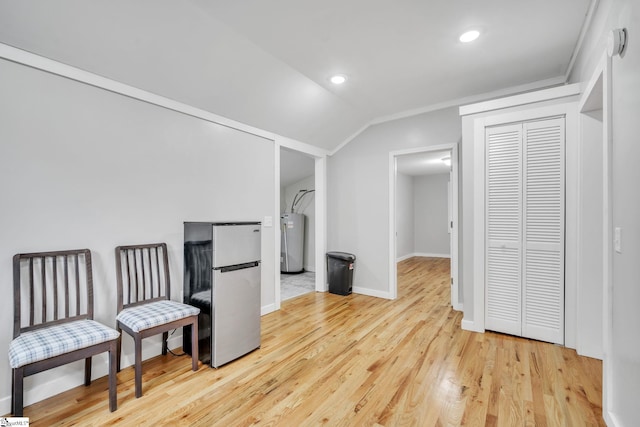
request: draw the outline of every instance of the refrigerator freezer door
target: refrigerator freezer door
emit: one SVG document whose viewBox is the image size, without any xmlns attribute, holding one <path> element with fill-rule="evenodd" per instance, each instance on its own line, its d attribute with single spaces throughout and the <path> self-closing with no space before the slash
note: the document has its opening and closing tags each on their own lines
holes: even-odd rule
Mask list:
<svg viewBox="0 0 640 427">
<path fill-rule="evenodd" d="M 219 270 L 214 270 L 214 284 L 213 291 L 214 309 L 212 349 L 211 365 L 216 368 L 260 347 L 260 302 L 261 298 L 260 279 L 260 266 L 253 267 L 224 272 Z"/>
<path fill-rule="evenodd" d="M 244 224 L 240 225 L 213 225 L 213 269 L 228 266 L 242 264 L 260 260 L 261 256 L 260 232 L 261 230 L 260 224 Z"/>
</svg>

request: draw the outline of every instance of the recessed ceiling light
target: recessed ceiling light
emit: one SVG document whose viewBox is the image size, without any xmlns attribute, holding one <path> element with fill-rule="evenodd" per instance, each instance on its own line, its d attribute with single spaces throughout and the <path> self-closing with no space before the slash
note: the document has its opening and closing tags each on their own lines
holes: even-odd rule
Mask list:
<svg viewBox="0 0 640 427">
<path fill-rule="evenodd" d="M 330 80 L 333 84 L 339 85 L 345 83 L 347 79 L 346 76 L 339 74 L 331 77 Z"/>
<path fill-rule="evenodd" d="M 476 40 L 479 36 L 480 35 L 479 31 L 475 30 L 471 30 L 464 33 L 459 37 L 459 40 L 464 43 L 467 43 Z"/>
</svg>

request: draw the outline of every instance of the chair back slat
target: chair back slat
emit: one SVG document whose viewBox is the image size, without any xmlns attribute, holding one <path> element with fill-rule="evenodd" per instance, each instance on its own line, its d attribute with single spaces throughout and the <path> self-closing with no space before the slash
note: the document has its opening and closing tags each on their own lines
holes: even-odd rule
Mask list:
<svg viewBox="0 0 640 427">
<path fill-rule="evenodd" d="M 138 301 L 146 299 L 146 290 L 147 284 L 145 278 L 145 274 L 147 266 L 145 262 L 145 255 L 148 255 L 149 250 L 139 249 L 140 257 L 140 264 L 139 269 L 141 278 L 140 283 L 138 287 L 138 291 L 141 295 L 138 295 Z"/>
<path fill-rule="evenodd" d="M 133 302 L 139 301 L 138 300 L 138 291 L 139 287 L 138 274 L 138 265 L 135 249 L 132 250 L 128 252 L 127 251 L 127 256 L 130 255 L 134 256 L 133 257 L 134 267 L 134 276 L 133 281 L 134 285 L 129 289 L 131 290 L 132 288 L 135 293 L 135 295 L 133 298 Z M 131 301 L 131 294 L 129 300 Z"/>
<path fill-rule="evenodd" d="M 156 265 L 156 277 L 160 278 L 160 266 L 159 251 L 157 247 L 156 247 L 154 253 L 155 251 Z M 160 289 L 161 284 L 160 280 L 156 280 L 157 285 L 156 294 L 158 296 L 162 294 L 161 287 Z M 153 293 L 152 296 L 153 298 Z"/>
<path fill-rule="evenodd" d="M 57 282 L 58 276 L 57 267 L 58 263 L 54 261 L 53 266 L 53 310 L 54 320 L 58 320 L 58 280 Z"/>
<path fill-rule="evenodd" d="M 42 301 L 41 305 L 42 309 L 41 315 L 41 319 L 45 319 L 48 317 L 46 316 L 47 310 L 46 311 L 47 294 L 46 281 L 47 277 L 45 268 L 46 264 L 43 259 L 43 262 L 41 262 L 41 278 L 42 284 L 41 288 L 42 296 Z"/>
<path fill-rule="evenodd" d="M 34 267 L 33 258 L 29 258 L 29 263 L 30 271 L 29 280 L 30 288 L 29 299 L 30 307 L 29 311 L 30 315 L 29 319 L 29 325 L 33 325 L 35 316 L 34 300 L 31 296 L 35 294 L 35 289 L 34 278 L 35 276 L 34 271 Z"/>
<path fill-rule="evenodd" d="M 80 296 L 81 285 L 80 280 L 80 263 L 79 258 L 77 253 L 74 257 L 75 261 L 74 263 L 75 265 L 75 277 L 76 293 L 75 291 L 76 299 L 76 312 L 79 312 L 81 303 Z M 87 268 L 91 268 L 91 263 L 90 258 L 87 262 Z"/>
<path fill-rule="evenodd" d="M 131 277 L 131 268 L 129 262 L 129 257 L 126 252 L 123 254 L 118 252 L 117 248 L 116 251 L 116 266 L 120 266 L 118 261 L 122 261 L 123 255 L 124 257 L 124 262 L 127 267 L 127 279 Z M 131 304 L 131 297 L 127 292 L 127 300 L 126 304 Z M 120 280 L 121 273 L 119 271 L 118 274 L 118 280 Z"/>
<path fill-rule="evenodd" d="M 64 317 L 68 317 L 69 315 L 69 284 L 68 261 L 68 255 L 64 254 L 64 277 L 65 287 L 64 285 L 65 291 L 64 302 L 65 308 Z"/>
<path fill-rule="evenodd" d="M 93 318 L 93 289 L 91 259 L 91 253 L 87 248 L 77 250 L 18 254 L 14 256 L 14 338 L 19 336 L 21 332 L 68 321 Z M 70 275 L 74 276 L 75 288 L 70 283 Z M 72 295 L 75 304 L 70 304 Z"/>
<path fill-rule="evenodd" d="M 116 265 L 118 292 L 118 312 L 127 307 L 155 300 L 169 299 L 170 293 L 170 282 L 168 264 L 167 248 L 165 243 L 122 246 L 116 247 Z"/>
</svg>

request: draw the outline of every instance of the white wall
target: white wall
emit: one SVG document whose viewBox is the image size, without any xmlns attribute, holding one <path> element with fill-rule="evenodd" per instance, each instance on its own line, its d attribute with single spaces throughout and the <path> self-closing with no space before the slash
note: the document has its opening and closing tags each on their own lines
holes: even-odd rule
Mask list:
<svg viewBox="0 0 640 427">
<path fill-rule="evenodd" d="M 611 328 L 609 335 L 610 342 L 605 341 L 604 385 L 605 391 L 605 418 L 610 425 L 627 427 L 637 425 L 640 415 L 640 406 L 638 402 L 638 385 L 640 381 L 640 340 L 636 338 L 640 329 L 640 311 L 637 306 L 640 299 L 640 287 L 637 282 L 640 275 L 640 224 L 640 199 L 638 195 L 640 147 L 637 140 L 640 133 L 640 62 L 640 4 L 635 0 L 602 0 L 594 17 L 592 28 L 585 38 L 583 48 L 576 60 L 576 69 L 571 77 L 572 81 L 587 81 L 605 51 L 607 32 L 615 28 L 627 28 L 629 36 L 627 49 L 623 57 L 614 57 L 611 62 L 611 129 L 613 152 L 611 164 L 612 214 L 613 227 L 618 227 L 622 229 L 621 253 L 614 252 L 612 260 L 612 284 L 610 306 L 605 307 L 605 314 Z"/>
<path fill-rule="evenodd" d="M 414 214 L 414 181 L 413 177 L 405 174 L 397 173 L 396 180 L 396 240 L 396 257 L 399 261 L 413 256 L 415 251 Z"/>
<path fill-rule="evenodd" d="M 414 216 L 415 242 L 414 252 L 421 256 L 431 256 L 450 257 L 450 237 L 448 225 L 448 195 L 449 173 L 438 174 L 419 176 L 414 177 L 415 212 Z"/>
<path fill-rule="evenodd" d="M 183 220 L 259 220 L 273 215 L 275 195 L 274 145 L 271 141 L 0 59 L 0 142 L 0 193 L 3 199 L 3 208 L 0 214 L 0 282 L 6 296 L 0 303 L 0 348 L 7 349 L 12 338 L 11 258 L 15 253 L 87 247 L 93 251 L 95 319 L 115 327 L 116 303 L 114 249 L 117 245 L 161 241 L 168 243 L 172 284 L 172 299 L 179 300 L 182 283 Z M 24 403 L 28 404 L 82 383 L 82 363 L 77 363 L 27 378 Z M 262 306 L 273 306 L 275 299 L 274 272 L 275 258 L 273 228 L 263 230 Z M 0 413 L 9 413 L 11 382 L 7 351 L 0 353 Z M 156 337 L 145 340 L 145 358 L 160 353 L 160 340 Z M 93 377 L 106 375 L 106 357 L 95 357 Z M 133 358 L 132 340 L 124 337 L 124 366 L 130 365 Z M 171 342 L 180 346 L 179 336 Z"/>
<path fill-rule="evenodd" d="M 612 323 L 613 327 L 611 357 L 613 370 L 612 411 L 616 414 L 620 426 L 633 426 L 640 420 L 640 406 L 638 402 L 640 378 L 640 285 L 640 201 L 638 185 L 640 181 L 640 168 L 637 163 L 640 158 L 640 58 L 640 5 L 636 0 L 619 3 L 617 25 L 627 27 L 631 38 L 625 58 L 615 58 L 612 65 L 613 101 L 612 107 L 613 157 L 612 192 L 613 206 L 613 227 L 621 229 L 621 251 L 613 254 Z"/>
<path fill-rule="evenodd" d="M 303 266 L 306 271 L 315 272 L 315 201 L 315 193 L 309 193 L 302 198 L 295 208 L 295 213 L 301 213 L 305 215 Z M 281 212 L 291 212 L 291 207 L 296 195 L 301 190 L 315 190 L 315 177 L 312 175 L 286 187 L 281 194 L 281 198 L 284 202 L 284 210 Z"/>
<path fill-rule="evenodd" d="M 457 108 L 449 108 L 372 126 L 328 159 L 328 249 L 353 253 L 357 256 L 354 278 L 354 292 L 389 298 L 389 152 L 398 150 L 456 142 L 460 140 L 461 126 Z"/>
</svg>

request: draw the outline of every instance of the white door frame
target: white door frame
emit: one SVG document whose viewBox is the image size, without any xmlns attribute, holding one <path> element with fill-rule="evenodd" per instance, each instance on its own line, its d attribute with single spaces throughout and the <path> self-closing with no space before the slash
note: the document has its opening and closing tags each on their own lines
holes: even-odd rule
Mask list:
<svg viewBox="0 0 640 427">
<path fill-rule="evenodd" d="M 570 219 L 565 228 L 565 346 L 575 349 L 575 313 L 576 293 L 575 272 L 577 268 L 574 259 L 570 259 L 568 246 L 572 255 L 576 253 L 575 220 L 577 216 L 575 203 L 573 199 L 577 165 L 577 156 L 575 152 L 577 145 L 578 115 L 576 101 L 563 103 L 474 119 L 474 179 L 475 183 L 473 211 L 474 222 L 473 227 L 474 254 L 473 269 L 473 322 L 463 322 L 464 329 L 480 332 L 485 332 L 485 266 L 486 258 L 485 237 L 486 227 L 485 214 L 486 203 L 485 176 L 486 172 L 485 157 L 485 127 L 534 120 L 547 117 L 564 116 L 566 121 L 565 128 L 566 135 L 565 140 L 565 188 L 565 217 Z"/>
<path fill-rule="evenodd" d="M 603 350 L 603 390 L 602 403 L 603 417 L 608 425 L 615 425 L 615 416 L 611 411 L 614 400 L 612 383 L 613 373 L 612 363 L 610 359 L 612 353 L 613 319 L 613 272 L 612 268 L 613 260 L 613 223 L 612 174 L 613 170 L 612 159 L 613 146 L 612 125 L 612 89 L 611 58 L 605 53 L 602 57 L 585 89 L 578 108 L 581 113 L 585 110 L 602 108 L 602 155 L 603 169 L 602 173 L 603 185 L 603 193 L 602 204 L 603 210 L 602 227 L 603 257 L 602 261 L 603 301 L 603 326 L 602 330 Z M 595 102 L 597 105 L 586 105 Z"/>
<path fill-rule="evenodd" d="M 602 145 L 599 160 L 602 167 L 602 173 L 598 178 L 602 187 L 602 196 L 597 207 L 591 205 L 592 209 L 602 216 L 601 221 L 602 232 L 597 246 L 602 248 L 602 273 L 600 279 L 602 284 L 608 283 L 608 252 L 611 240 L 608 234 L 610 230 L 608 216 L 610 211 L 607 182 L 610 181 L 608 170 L 608 161 L 610 154 L 607 133 L 608 119 L 605 113 L 605 74 L 610 58 L 605 54 L 596 68 L 592 77 L 585 87 L 577 108 L 580 113 L 581 131 L 580 152 L 589 151 L 583 145 L 587 141 L 597 142 Z M 593 310 L 589 305 L 596 295 L 591 294 L 594 288 L 590 287 L 585 291 L 579 286 L 577 294 L 578 299 L 576 315 L 578 322 L 576 348 L 578 354 L 595 358 L 603 359 L 605 337 L 607 336 L 604 326 L 607 322 L 605 305 L 601 306 L 601 313 L 596 313 L 595 319 L 602 319 L 602 332 L 599 350 L 595 344 L 596 336 L 593 332 L 583 325 L 583 321 L 594 317 Z M 583 252 L 595 242 L 583 243 L 582 238 L 593 233 L 592 227 L 582 225 L 584 218 L 590 219 L 590 212 L 584 210 L 582 193 L 588 194 L 582 181 L 584 176 L 589 176 L 593 179 L 593 171 L 583 165 L 581 156 L 579 168 L 580 177 L 578 181 L 580 210 L 577 220 L 580 233 L 578 237 L 578 264 L 580 268 L 577 278 L 578 283 L 585 283 L 582 275 L 593 276 L 594 271 L 589 271 L 592 267 L 584 258 Z M 599 111 L 603 115 L 600 119 L 602 131 L 599 136 L 593 133 L 592 129 L 586 130 L 582 128 L 584 120 L 594 120 L 586 118 L 595 111 Z M 604 302 L 609 300 L 610 296 L 605 294 L 606 286 L 602 285 L 597 301 Z M 587 308 L 583 305 L 587 297 Z M 597 277 L 589 277 L 591 281 Z"/>
<path fill-rule="evenodd" d="M 396 254 L 397 250 L 396 233 L 396 191 L 397 169 L 397 156 L 438 151 L 451 150 L 451 203 L 452 210 L 451 217 L 453 224 L 451 229 L 451 304 L 455 310 L 461 311 L 463 306 L 459 298 L 458 259 L 458 183 L 459 179 L 458 172 L 458 143 L 449 143 L 439 145 L 427 146 L 404 150 L 389 152 L 389 292 L 390 299 L 397 299 L 397 263 Z"/>
<path fill-rule="evenodd" d="M 275 277 L 275 287 L 274 310 L 281 309 L 280 268 L 281 240 L 279 223 L 280 219 L 280 156 L 281 148 L 285 148 L 305 154 L 315 159 L 315 170 L 314 179 L 315 191 L 314 195 L 315 203 L 315 264 L 316 268 L 315 281 L 315 287 L 317 292 L 326 292 L 328 288 L 326 277 L 326 261 L 325 257 L 326 247 L 326 176 L 327 152 L 319 148 L 297 141 L 282 137 L 277 137 L 274 142 L 275 190 L 273 231 L 274 235 L 275 263 L 274 273 Z"/>
</svg>

